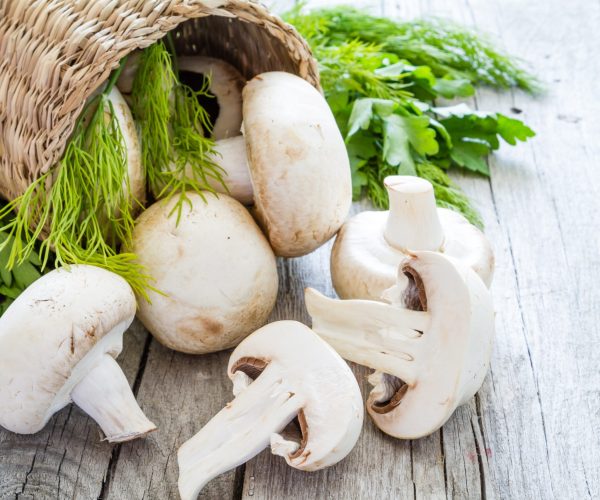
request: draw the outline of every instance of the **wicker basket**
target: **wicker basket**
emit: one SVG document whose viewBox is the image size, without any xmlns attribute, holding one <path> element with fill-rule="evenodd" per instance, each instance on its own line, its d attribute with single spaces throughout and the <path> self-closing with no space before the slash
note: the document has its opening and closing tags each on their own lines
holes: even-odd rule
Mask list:
<svg viewBox="0 0 600 500">
<path fill-rule="evenodd" d="M 294 29 L 253 1 L 227 0 L 0 0 L 0 194 L 11 200 L 24 192 L 28 185 L 59 161 L 86 100 L 119 64 L 120 59 L 135 49 L 146 47 L 173 29 L 176 48 L 179 54 L 203 54 L 225 59 L 240 70 L 247 78 L 268 70 L 281 70 L 297 74 L 319 88 L 317 66 L 305 42 Z"/>
</svg>

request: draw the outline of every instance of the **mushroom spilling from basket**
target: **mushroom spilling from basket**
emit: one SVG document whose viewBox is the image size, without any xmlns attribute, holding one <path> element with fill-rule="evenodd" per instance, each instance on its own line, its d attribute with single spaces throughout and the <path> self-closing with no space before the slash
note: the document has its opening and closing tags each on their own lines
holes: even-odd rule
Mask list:
<svg viewBox="0 0 600 500">
<path fill-rule="evenodd" d="M 136 308 L 135 297 L 130 287 L 121 277 L 97 267 L 78 265 L 52 271 L 38 280 L 16 299 L 0 319 L 0 425 L 14 432 L 25 434 L 32 434 L 42 429 L 53 414 L 71 402 L 76 404 L 98 423 L 109 442 L 122 442 L 145 436 L 157 428 L 148 420 L 138 405 L 125 376 L 114 358 L 122 351 L 122 336 L 133 320 Z"/>
<path fill-rule="evenodd" d="M 198 433 L 183 444 L 178 452 L 180 496 L 184 500 L 193 500 L 211 479 L 251 459 L 270 445 L 272 453 L 284 457 L 290 467 L 307 471 L 322 469 L 340 461 L 352 450 L 358 439 L 363 423 L 363 407 L 361 394 L 356 379 L 347 364 L 332 348 L 303 324 L 293 321 L 277 321 L 261 328 L 242 341 L 230 357 L 227 374 L 233 382 L 234 399 L 210 420 Z"/>
<path fill-rule="evenodd" d="M 375 386 L 367 400 L 367 411 L 377 426 L 386 433 L 398 438 L 411 439 L 431 434 L 444 424 L 458 406 L 465 403 L 479 390 L 489 367 L 494 329 L 494 313 L 490 293 L 478 275 L 462 262 L 439 253 L 423 251 L 413 253 L 399 264 L 397 284 L 384 293 L 384 301 L 330 299 L 310 288 L 306 290 L 306 305 L 313 322 L 312 328 L 345 358 L 376 370 L 368 380 Z"/>
</svg>

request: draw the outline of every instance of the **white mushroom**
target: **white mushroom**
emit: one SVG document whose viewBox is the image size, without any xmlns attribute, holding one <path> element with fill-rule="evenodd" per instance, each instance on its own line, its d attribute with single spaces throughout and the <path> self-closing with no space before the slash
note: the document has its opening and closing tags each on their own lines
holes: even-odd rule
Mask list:
<svg viewBox="0 0 600 500">
<path fill-rule="evenodd" d="M 407 176 L 390 176 L 383 181 L 388 192 L 390 211 L 367 211 L 358 214 L 345 223 L 337 237 L 331 254 L 331 270 L 334 287 L 340 297 L 379 300 L 383 292 L 395 283 L 398 266 L 410 251 L 437 251 L 458 259 L 474 270 L 488 286 L 491 284 L 494 266 L 494 257 L 489 242 L 481 231 L 466 220 L 462 215 L 447 209 L 437 207 L 431 183 L 423 178 Z"/>
<path fill-rule="evenodd" d="M 48 273 L 30 286 L 15 300 L 0 319 L 0 425 L 15 433 L 30 434 L 41 430 L 55 412 L 73 401 L 97 422 L 110 442 L 122 442 L 146 435 L 157 428 L 145 416 L 139 407 L 124 375 L 114 359 L 122 350 L 122 335 L 134 318 L 136 306 L 134 294 L 128 284 L 119 276 L 102 269 L 90 266 L 76 265 Z"/>
<path fill-rule="evenodd" d="M 226 171 L 225 181 L 234 197 L 247 204 L 254 203 L 254 213 L 278 256 L 293 257 L 309 253 L 330 239 L 344 222 L 351 204 L 351 180 L 348 155 L 343 140 L 331 111 L 322 95 L 311 85 L 300 77 L 285 72 L 270 72 L 255 76 L 243 90 L 243 136 L 217 142 L 217 151 L 223 155 L 214 158 Z M 216 181 L 212 186 L 219 191 L 225 191 Z"/>
<path fill-rule="evenodd" d="M 142 158 L 141 147 L 136 126 L 130 109 L 122 95 L 115 86 L 107 96 L 113 107 L 115 116 L 123 138 L 127 155 L 127 160 L 129 191 L 132 199 L 130 201 L 133 212 L 139 212 L 146 201 L 146 189 L 144 171 L 142 164 Z M 128 186 L 124 185 L 124 189 Z"/>
<path fill-rule="evenodd" d="M 123 96 L 117 87 L 113 87 L 106 97 L 112 108 L 115 118 L 123 139 L 126 156 L 128 178 L 123 183 L 123 193 L 128 196 L 132 212 L 136 213 L 141 210 L 146 201 L 146 185 L 142 157 L 141 146 L 136 125 L 129 107 Z M 94 91 L 88 100 L 89 102 L 105 90 L 106 84 L 102 84 L 99 88 Z M 111 117 L 109 107 L 105 103 L 104 110 L 105 122 L 109 121 Z M 87 113 L 84 123 L 88 123 L 93 113 Z M 115 207 L 115 215 L 119 216 L 118 209 Z"/>
<path fill-rule="evenodd" d="M 194 500 L 206 483 L 216 476 L 249 460 L 270 444 L 272 453 L 283 456 L 289 465 L 300 470 L 312 471 L 329 466 L 343 459 L 353 449 L 361 430 L 363 418 L 362 398 L 354 375 L 338 354 L 303 324 L 293 321 L 279 321 L 261 328 L 242 342 L 233 353 L 229 361 L 228 374 L 234 385 L 235 399 L 229 403 L 193 437 L 182 445 L 178 453 L 179 471 L 179 490 L 183 500 Z"/>
<path fill-rule="evenodd" d="M 205 103 L 207 107 L 214 106 L 216 110 L 212 133 L 214 139 L 219 140 L 239 136 L 242 123 L 242 90 L 246 82 L 245 78 L 239 73 L 237 69 L 223 60 L 202 56 L 178 57 L 179 78 L 181 82 L 193 88 L 202 87 L 202 81 L 205 77 L 210 79 L 209 91 L 215 98 L 214 104 L 210 102 Z"/>
<path fill-rule="evenodd" d="M 385 294 L 390 303 L 364 300 L 336 300 L 327 298 L 312 289 L 306 291 L 306 306 L 313 319 L 313 329 L 335 348 L 344 358 L 378 370 L 369 380 L 375 387 L 367 400 L 367 410 L 377 426 L 386 433 L 398 438 L 411 439 L 428 435 L 443 425 L 458 406 L 469 400 L 481 386 L 489 366 L 494 330 L 494 315 L 490 293 L 476 273 L 459 262 L 436 252 L 417 252 L 401 264 L 397 284 Z"/>
<path fill-rule="evenodd" d="M 140 300 L 138 316 L 149 331 L 161 342 L 170 348 L 189 353 L 199 354 L 221 350 L 237 345 L 240 340 L 265 323 L 275 303 L 278 286 L 278 280 L 275 257 L 266 239 L 248 212 L 240 203 L 226 195 L 215 196 L 205 192 L 204 200 L 199 194 L 188 192 L 191 207 L 184 203 L 180 220 L 173 211 L 178 200 L 177 196 L 167 202 L 159 201 L 147 209 L 138 219 L 134 230 L 132 250 L 155 281 L 152 285 L 162 293 L 149 292 L 151 302 Z"/>
</svg>

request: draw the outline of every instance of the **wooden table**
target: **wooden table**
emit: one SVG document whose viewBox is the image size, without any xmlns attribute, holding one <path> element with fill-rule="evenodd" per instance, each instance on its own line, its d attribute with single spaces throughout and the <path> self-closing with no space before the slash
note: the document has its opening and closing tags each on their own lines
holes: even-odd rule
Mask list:
<svg viewBox="0 0 600 500">
<path fill-rule="evenodd" d="M 600 3 L 581 0 L 459 0 L 385 1 L 371 1 L 372 11 L 406 18 L 425 14 L 448 17 L 491 33 L 504 48 L 532 62 L 536 72 L 547 82 L 548 94 L 538 99 L 519 92 L 499 93 L 481 90 L 470 104 L 482 109 L 495 110 L 524 119 L 539 133 L 533 141 L 515 148 L 505 148 L 489 160 L 493 179 L 459 176 L 455 177 L 479 207 L 496 253 L 497 266 L 493 290 L 497 315 L 496 341 L 491 371 L 478 395 L 455 414 L 439 433 L 418 441 L 399 441 L 383 435 L 366 418 L 363 435 L 353 452 L 340 464 L 317 473 L 304 473 L 288 468 L 283 460 L 266 451 L 247 464 L 209 483 L 201 498 L 222 499 L 232 498 L 357 499 L 452 498 L 563 499 L 600 498 L 600 285 L 599 193 L 600 173 L 600 54 Z M 101 441 L 98 426 L 73 405 L 57 414 L 42 432 L 28 437 L 0 431 L 0 498 L 156 499 L 177 498 L 176 450 L 231 398 L 231 386 L 225 374 L 228 352 L 199 357 L 178 354 L 159 345 L 136 323 L 127 336 L 120 360 L 143 409 L 161 429 L 146 439 L 114 447 Z M 303 306 L 303 288 L 309 285 L 332 295 L 328 266 L 330 245 L 304 258 L 279 261 L 280 293 L 273 319 L 309 320 Z M 353 367 L 363 390 L 368 391 L 365 368 Z M 291 2 L 280 0 L 279 9 Z"/>
</svg>

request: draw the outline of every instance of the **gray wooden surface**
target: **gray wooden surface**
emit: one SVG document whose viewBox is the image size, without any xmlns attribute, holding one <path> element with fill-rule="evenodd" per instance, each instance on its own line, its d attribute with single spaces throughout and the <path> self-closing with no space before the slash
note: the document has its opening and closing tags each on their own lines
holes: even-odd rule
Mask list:
<svg viewBox="0 0 600 500">
<path fill-rule="evenodd" d="M 497 314 L 497 331 L 491 371 L 480 393 L 433 436 L 417 441 L 398 441 L 381 434 L 367 419 L 358 446 L 342 463 L 318 473 L 303 473 L 291 469 L 266 451 L 244 466 L 209 483 L 201 498 L 221 499 L 234 498 L 279 499 L 440 498 L 573 499 L 600 498 L 600 301 L 600 202 L 600 109 L 598 94 L 600 90 L 600 2 L 581 0 L 405 0 L 366 1 L 373 12 L 406 18 L 437 14 L 490 32 L 500 45 L 530 61 L 549 89 L 543 98 L 533 98 L 516 91 L 501 95 L 489 90 L 480 91 L 471 103 L 479 108 L 518 114 L 539 133 L 529 144 L 503 149 L 491 159 L 492 181 L 467 176 L 455 177 L 480 208 L 498 260 L 493 290 Z M 128 336 L 120 360 L 144 410 L 161 430 L 144 440 L 113 447 L 101 441 L 97 426 L 76 407 L 68 407 L 55 416 L 42 432 L 28 437 L 0 431 L 0 498 L 153 499 L 177 498 L 176 449 L 232 397 L 225 371 L 228 352 L 195 358 L 166 350 L 135 324 Z M 280 262 L 280 296 L 272 319 L 292 318 L 307 322 L 302 293 L 307 285 L 331 294 L 327 246 L 307 257 Z M 364 368 L 353 367 L 363 389 L 367 390 Z M 278 9 L 290 5 L 290 0 L 277 0 Z M 322 0 L 312 4 L 348 3 Z"/>
</svg>

